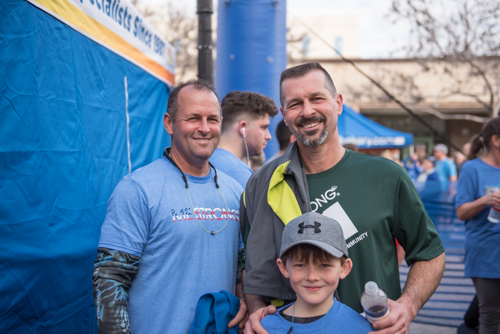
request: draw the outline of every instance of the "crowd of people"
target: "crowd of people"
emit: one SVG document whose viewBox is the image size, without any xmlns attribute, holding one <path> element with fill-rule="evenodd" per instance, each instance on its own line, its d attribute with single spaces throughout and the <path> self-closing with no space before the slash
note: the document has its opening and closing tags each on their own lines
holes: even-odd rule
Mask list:
<svg viewBox="0 0 500 334">
<path fill-rule="evenodd" d="M 276 131 L 281 150 L 254 173 L 251 161 L 258 160 L 271 136 L 268 127 L 278 108 L 271 99 L 258 93 L 231 92 L 220 102 L 212 85 L 202 81 L 191 81 L 178 85 L 170 94 L 163 124 L 171 139 L 171 147 L 165 149 L 163 157 L 126 176 L 119 182 L 109 200 L 100 238 L 93 277 L 94 297 L 100 333 L 317 333 L 326 332 L 404 334 L 420 309 L 435 291 L 443 275 L 445 263 L 444 248 L 436 230 L 425 209 L 412 179 L 404 169 L 384 158 L 361 154 L 340 144 L 336 121 L 342 112 L 343 97 L 336 89 L 332 79 L 319 63 L 309 63 L 283 70 L 280 80 L 280 111 L 283 118 Z M 415 177 L 453 181 L 457 174 L 442 153 L 447 146 L 436 145 L 433 159 L 426 157 L 420 162 L 406 161 L 414 166 Z M 390 312 L 387 316 L 370 324 L 364 317 L 360 299 L 367 281 L 374 281 L 387 293 Z M 475 215 L 486 212 L 492 205 L 500 207 L 500 196 L 494 191 L 478 204 L 472 191 L 462 197 L 458 210 L 465 210 L 463 218 L 475 224 Z M 493 132 L 485 141 L 488 153 L 500 162 L 500 132 Z M 397 243 L 402 247 L 409 270 L 407 282 L 401 292 Z M 497 311 L 487 308 L 489 298 L 478 292 L 480 309 L 490 315 Z M 485 292 L 497 283 L 489 283 L 488 276 L 473 282 Z M 471 162 L 462 167 L 462 175 L 473 175 Z"/>
</svg>

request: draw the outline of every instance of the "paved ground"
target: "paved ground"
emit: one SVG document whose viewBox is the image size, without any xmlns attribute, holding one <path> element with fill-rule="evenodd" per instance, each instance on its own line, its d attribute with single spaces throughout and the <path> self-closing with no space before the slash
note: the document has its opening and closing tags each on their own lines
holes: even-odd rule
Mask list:
<svg viewBox="0 0 500 334">
<path fill-rule="evenodd" d="M 453 327 L 438 326 L 415 323 L 415 322 L 410 325 L 410 329 L 408 334 L 455 334 L 457 333 L 457 329 Z"/>
</svg>

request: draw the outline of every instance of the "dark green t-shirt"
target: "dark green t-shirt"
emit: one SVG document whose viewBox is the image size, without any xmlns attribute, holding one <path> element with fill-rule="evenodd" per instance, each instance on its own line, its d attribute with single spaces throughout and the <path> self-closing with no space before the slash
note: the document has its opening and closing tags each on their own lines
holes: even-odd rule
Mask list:
<svg viewBox="0 0 500 334">
<path fill-rule="evenodd" d="M 320 173 L 307 175 L 312 211 L 318 212 L 337 220 L 342 227 L 348 248 L 349 256 L 353 262 L 352 272 L 345 279 L 340 281 L 338 289 L 340 301 L 359 312 L 363 311 L 360 302 L 365 283 L 369 281 L 375 281 L 381 289 L 385 291 L 390 299 L 396 300 L 401 294 L 395 237 L 406 251 L 406 261 L 410 265 L 415 261 L 432 259 L 444 251 L 441 241 L 433 224 L 427 214 L 411 180 L 403 169 L 395 163 L 386 159 L 347 151 L 340 162 L 330 169 Z"/>
</svg>

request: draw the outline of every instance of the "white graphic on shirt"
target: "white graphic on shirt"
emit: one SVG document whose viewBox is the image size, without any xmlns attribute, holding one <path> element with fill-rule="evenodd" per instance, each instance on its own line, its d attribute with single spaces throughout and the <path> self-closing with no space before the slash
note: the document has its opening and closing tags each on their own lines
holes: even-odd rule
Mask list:
<svg viewBox="0 0 500 334">
<path fill-rule="evenodd" d="M 334 191 L 337 189 L 337 186 L 332 186 L 331 188 L 327 190 L 324 194 L 322 194 L 320 198 L 316 198 L 310 203 L 311 205 L 311 209 L 314 213 L 315 212 L 325 204 L 325 205 L 330 201 L 334 199 L 341 194 Z"/>
<path fill-rule="evenodd" d="M 341 206 L 338 201 L 324 211 L 323 214 L 324 215 L 331 218 L 336 220 L 341 226 L 343 231 L 344 237 L 346 240 L 358 232 L 357 228 L 355 226 L 351 220 Z"/>
<path fill-rule="evenodd" d="M 348 249 L 350 248 L 367 237 L 368 237 L 368 232 L 364 232 L 364 233 L 360 235 L 354 239 L 347 243 L 347 247 Z"/>
<path fill-rule="evenodd" d="M 190 208 L 181 208 L 179 211 L 180 214 L 177 214 L 176 210 L 171 209 L 173 222 L 180 221 L 186 221 L 193 220 L 195 217 L 199 220 L 222 220 L 228 218 L 231 220 L 239 221 L 239 210 L 232 209 L 228 212 L 223 208 L 198 208 L 198 207 L 193 210 Z"/>
</svg>

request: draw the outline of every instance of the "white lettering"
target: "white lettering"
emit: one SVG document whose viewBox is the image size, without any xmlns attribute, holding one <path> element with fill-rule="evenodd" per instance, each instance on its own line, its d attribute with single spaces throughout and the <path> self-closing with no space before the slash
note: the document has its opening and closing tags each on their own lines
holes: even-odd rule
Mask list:
<svg viewBox="0 0 500 334">
<path fill-rule="evenodd" d="M 367 237 L 368 233 L 369 232 L 364 232 L 364 233 L 360 235 L 354 239 L 350 241 L 347 245 L 348 250 L 350 248 L 359 242 Z"/>
</svg>

